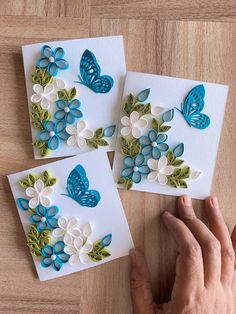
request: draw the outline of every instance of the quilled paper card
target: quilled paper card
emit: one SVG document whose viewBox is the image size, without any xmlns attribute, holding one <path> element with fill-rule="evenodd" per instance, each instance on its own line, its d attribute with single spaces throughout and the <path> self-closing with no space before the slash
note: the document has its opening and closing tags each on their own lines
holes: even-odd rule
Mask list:
<svg viewBox="0 0 236 314">
<path fill-rule="evenodd" d="M 121 100 L 126 69 L 122 36 L 107 37 L 60 41 L 34 44 L 22 47 L 27 93 L 33 145 L 35 159 L 56 157 L 76 155 L 90 150 L 101 149 L 108 151 L 114 150 L 119 110 L 119 104 Z"/>
<path fill-rule="evenodd" d="M 197 199 L 203 199 L 210 194 L 219 142 L 228 92 L 228 87 L 223 85 L 141 73 L 128 72 L 126 77 L 117 142 L 113 167 L 114 177 L 118 187 L 123 188 L 154 193 L 173 195 L 180 195 L 186 193 Z"/>
<path fill-rule="evenodd" d="M 62 276 L 99 265 L 129 254 L 129 250 L 134 246 L 127 222 L 117 190 L 113 183 L 113 179 L 108 158 L 103 152 L 98 150 L 44 165 L 8 176 L 9 181 L 19 214 L 26 236 L 26 242 L 32 255 L 39 278 L 42 281 Z"/>
</svg>

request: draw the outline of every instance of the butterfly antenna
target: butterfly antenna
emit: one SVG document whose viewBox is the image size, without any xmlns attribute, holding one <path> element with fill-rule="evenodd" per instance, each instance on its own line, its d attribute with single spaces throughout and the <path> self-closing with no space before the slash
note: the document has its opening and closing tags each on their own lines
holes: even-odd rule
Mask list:
<svg viewBox="0 0 236 314">
<path fill-rule="evenodd" d="M 180 108 L 175 107 L 173 108 L 175 109 L 181 113 L 183 112 L 179 109 Z"/>
</svg>

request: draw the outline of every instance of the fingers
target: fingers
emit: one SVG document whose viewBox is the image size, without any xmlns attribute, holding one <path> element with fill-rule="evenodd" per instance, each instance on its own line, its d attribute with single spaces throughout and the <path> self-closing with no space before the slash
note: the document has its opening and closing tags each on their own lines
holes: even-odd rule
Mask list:
<svg viewBox="0 0 236 314">
<path fill-rule="evenodd" d="M 162 218 L 166 226 L 173 236 L 175 238 L 180 254 L 177 260 L 176 267 L 176 278 L 174 287 L 173 292 L 186 291 L 199 288 L 202 289 L 204 286 L 204 275 L 203 262 L 201 250 L 200 246 L 187 226 L 179 219 L 174 216 L 168 212 L 164 212 Z"/>
<path fill-rule="evenodd" d="M 210 225 L 210 228 L 212 232 L 219 241 L 221 245 L 221 264 L 222 262 L 221 271 L 221 280 L 223 284 L 227 284 L 231 286 L 232 284 L 234 269 L 235 255 L 230 236 L 228 229 L 226 225 L 219 207 L 218 201 L 216 197 L 209 197 L 206 201 L 206 209 Z"/>
<path fill-rule="evenodd" d="M 236 227 L 235 225 L 231 236 L 231 237 L 233 248 L 236 255 Z M 236 288 L 236 265 L 235 263 L 234 267 L 233 282 L 233 286 L 235 290 Z"/>
<path fill-rule="evenodd" d="M 214 282 L 220 281 L 221 277 L 221 249 L 219 241 L 217 239 L 207 227 L 206 225 L 197 218 L 193 209 L 191 199 L 189 196 L 185 195 L 179 198 L 178 203 L 178 209 L 180 217 L 191 231 L 194 236 L 200 245 L 202 250 L 203 259 L 204 267 L 204 277 L 205 287 Z"/>
<path fill-rule="evenodd" d="M 131 294 L 133 306 L 133 314 L 145 314 L 147 313 L 154 314 L 156 309 L 156 305 L 153 300 L 153 297 L 151 289 L 150 276 L 147 264 L 145 258 L 141 252 L 135 249 L 130 251 L 131 267 Z"/>
</svg>

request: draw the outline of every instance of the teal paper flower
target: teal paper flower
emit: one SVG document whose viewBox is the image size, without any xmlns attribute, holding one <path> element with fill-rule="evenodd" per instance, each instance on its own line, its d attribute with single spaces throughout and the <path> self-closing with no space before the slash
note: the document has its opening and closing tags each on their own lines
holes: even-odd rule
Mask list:
<svg viewBox="0 0 236 314">
<path fill-rule="evenodd" d="M 59 241 L 53 246 L 47 245 L 46 247 L 41 250 L 43 258 L 41 265 L 44 267 L 48 267 L 52 266 L 53 269 L 57 271 L 59 271 L 64 263 L 68 262 L 70 256 L 64 252 L 64 248 L 65 246 L 64 242 L 60 241 Z"/>
<path fill-rule="evenodd" d="M 143 155 L 141 153 L 134 158 L 130 157 L 125 157 L 124 160 L 124 165 L 127 167 L 123 169 L 121 173 L 121 176 L 127 178 L 131 178 L 134 183 L 138 183 L 141 181 L 142 175 L 147 175 L 150 171 L 148 166 L 144 164 L 144 162 L 145 160 Z"/>
<path fill-rule="evenodd" d="M 79 109 L 80 105 L 81 105 L 79 100 L 77 99 L 75 99 L 68 103 L 66 100 L 60 99 L 55 102 L 55 103 L 57 107 L 59 110 L 56 111 L 54 115 L 55 119 L 62 121 L 64 121 L 69 124 L 72 124 L 76 121 L 74 120 L 82 117 L 82 113 Z"/>
<path fill-rule="evenodd" d="M 44 122 L 44 130 L 39 133 L 38 136 L 39 140 L 47 142 L 48 148 L 52 150 L 56 150 L 59 146 L 60 142 L 60 140 L 64 140 L 64 141 L 68 139 L 68 135 L 66 131 L 65 130 L 66 126 L 66 122 L 62 121 L 59 121 L 55 123 L 49 120 Z"/>
<path fill-rule="evenodd" d="M 139 141 L 142 146 L 143 146 L 142 150 L 142 154 L 146 156 L 147 155 L 151 155 L 153 159 L 160 159 L 161 156 L 163 151 L 164 152 L 167 151 L 169 148 L 168 144 L 165 143 L 168 137 L 167 135 L 162 133 L 160 134 L 159 134 L 154 130 L 150 130 L 148 134 L 148 136 L 144 136 L 140 137 Z"/>
<path fill-rule="evenodd" d="M 50 229 L 50 230 L 54 229 L 58 227 L 58 221 L 55 217 L 59 210 L 57 206 L 54 206 L 47 208 L 41 205 L 38 205 L 35 210 L 35 214 L 34 214 L 30 217 L 30 221 L 37 226 L 37 230 L 40 232 L 46 229 Z"/>
<path fill-rule="evenodd" d="M 47 73 L 52 76 L 56 76 L 58 72 L 58 69 L 65 70 L 69 67 L 69 66 L 68 62 L 64 59 L 63 60 L 64 55 L 64 51 L 63 48 L 59 47 L 57 48 L 53 51 L 50 46 L 46 45 L 44 45 L 41 50 L 42 55 L 43 57 L 39 59 L 38 60 L 37 65 L 42 68 L 47 70 Z"/>
</svg>

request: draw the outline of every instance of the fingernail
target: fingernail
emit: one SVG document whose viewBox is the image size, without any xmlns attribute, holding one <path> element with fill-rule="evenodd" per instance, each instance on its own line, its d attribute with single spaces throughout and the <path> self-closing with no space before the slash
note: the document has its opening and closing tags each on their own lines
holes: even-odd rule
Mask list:
<svg viewBox="0 0 236 314">
<path fill-rule="evenodd" d="M 212 207 L 217 208 L 219 208 L 218 198 L 216 196 L 212 196 L 214 197 L 211 197 L 211 203 Z"/>
<path fill-rule="evenodd" d="M 184 194 L 183 199 L 184 206 L 191 206 L 192 204 L 191 198 L 187 195 L 185 195 Z"/>
<path fill-rule="evenodd" d="M 131 249 L 129 253 L 130 254 L 131 262 L 132 266 L 135 266 L 136 262 L 136 250 L 135 249 Z"/>
</svg>

